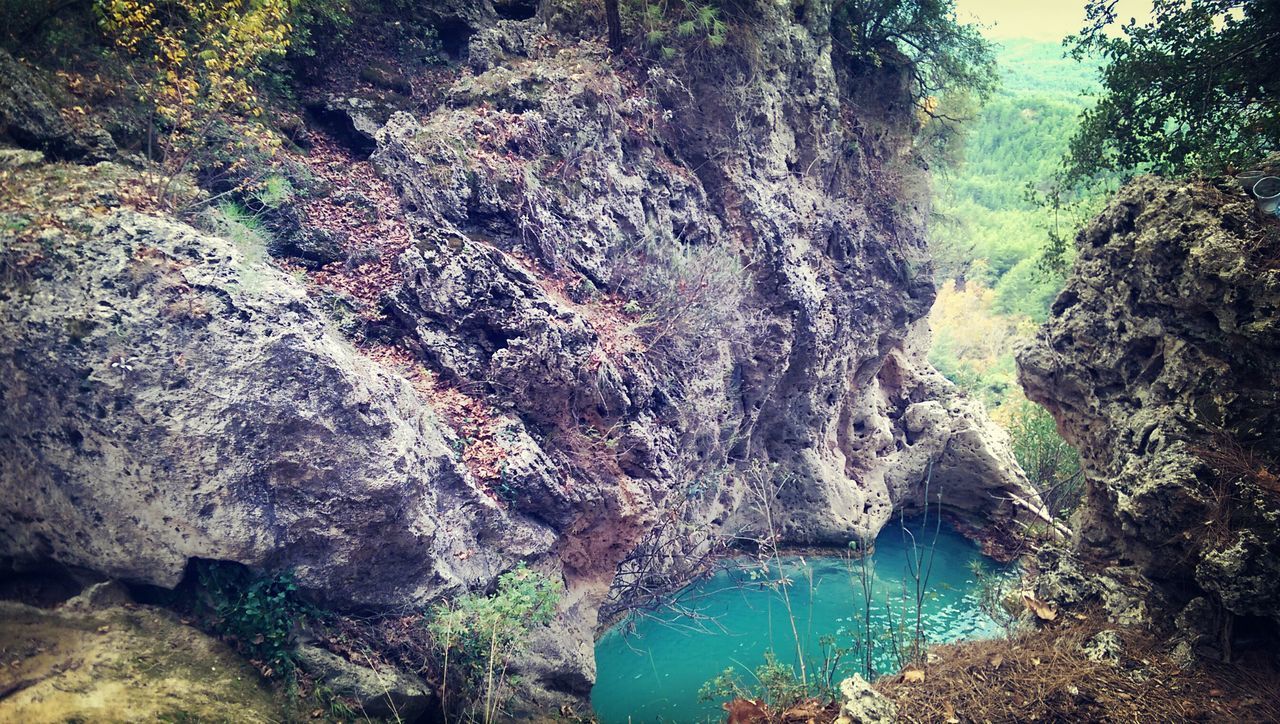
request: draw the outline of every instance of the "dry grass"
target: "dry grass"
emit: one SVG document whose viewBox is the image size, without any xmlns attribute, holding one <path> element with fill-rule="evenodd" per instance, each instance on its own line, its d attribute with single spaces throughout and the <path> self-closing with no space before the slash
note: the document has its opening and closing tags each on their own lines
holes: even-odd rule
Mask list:
<svg viewBox="0 0 1280 724">
<path fill-rule="evenodd" d="M 1203 663 L 1184 669 L 1170 657 L 1169 647 L 1149 632 L 1132 628 L 1116 629 L 1124 643 L 1119 663 L 1091 661 L 1080 646 L 1109 625 L 1099 617 L 1089 617 L 1017 636 L 1012 641 L 981 641 L 935 647 L 923 682 L 906 683 L 901 675 L 877 681 L 875 688 L 896 701 L 902 720 L 914 722 L 974 721 L 981 722 L 1070 721 L 1151 722 L 1200 721 L 1280 721 L 1280 674 L 1271 662 L 1259 665 Z"/>
</svg>

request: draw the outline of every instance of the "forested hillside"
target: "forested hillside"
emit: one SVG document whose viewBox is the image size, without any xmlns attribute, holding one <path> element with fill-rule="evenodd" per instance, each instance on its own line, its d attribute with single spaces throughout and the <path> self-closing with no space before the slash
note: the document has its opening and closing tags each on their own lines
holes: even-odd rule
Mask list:
<svg viewBox="0 0 1280 724">
<path fill-rule="evenodd" d="M 947 376 L 985 402 L 995 418 L 1012 431 L 1024 468 L 1045 487 L 1076 473 L 1075 455 L 1058 439 L 1051 420 L 1042 409 L 1026 401 L 1015 382 L 1014 350 L 1047 318 L 1050 305 L 1065 280 L 1062 267 L 1044 263 L 1043 256 L 1055 215 L 1039 201 L 1052 183 L 1083 110 L 1088 107 L 1098 86 L 1094 66 L 1067 58 L 1060 44 L 1029 40 L 1009 40 L 999 50 L 1002 86 L 970 126 L 958 164 L 939 172 L 930 243 L 937 263 L 938 297 L 931 318 L 935 336 L 930 360 Z M 1102 204 L 1102 193 L 1097 193 L 1057 219 L 1062 234 Z"/>
</svg>

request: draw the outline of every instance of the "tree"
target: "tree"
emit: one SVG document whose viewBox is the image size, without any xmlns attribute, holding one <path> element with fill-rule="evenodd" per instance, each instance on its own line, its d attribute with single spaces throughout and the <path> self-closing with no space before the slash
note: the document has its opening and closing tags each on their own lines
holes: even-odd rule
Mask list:
<svg viewBox="0 0 1280 724">
<path fill-rule="evenodd" d="M 939 109 L 939 101 L 948 96 L 971 93 L 981 101 L 988 99 L 998 81 L 993 49 L 975 25 L 961 23 L 956 19 L 954 0 L 843 0 L 837 2 L 833 15 L 833 34 L 838 45 L 857 60 L 872 66 L 879 66 L 887 49 L 893 49 L 904 54 L 911 62 L 910 71 L 914 96 L 921 111 L 934 118 L 955 120 Z"/>
<path fill-rule="evenodd" d="M 1088 0 L 1086 28 L 1066 41 L 1076 59 L 1101 56 L 1103 92 L 1096 106 L 1083 114 L 1081 126 L 1071 141 L 1067 167 L 1068 180 L 1079 184 L 1103 172 L 1145 170 L 1174 175 L 1197 171 L 1212 171 L 1249 162 L 1280 146 L 1280 0 L 1154 0 L 1151 21 L 1139 24 L 1133 19 L 1116 28 L 1116 0 Z"/>
<path fill-rule="evenodd" d="M 618 0 L 604 0 L 607 29 L 608 31 L 608 42 L 610 50 L 615 54 L 621 51 L 623 46 L 623 39 Z"/>
<path fill-rule="evenodd" d="M 161 171 L 154 179 L 161 205 L 166 204 L 173 179 L 197 165 L 202 156 L 211 154 L 208 135 L 217 123 L 261 117 L 263 109 L 253 83 L 265 74 L 264 61 L 283 55 L 289 44 L 291 28 L 287 21 L 291 0 L 94 0 L 100 26 L 119 51 L 135 61 L 127 69 L 133 78 L 139 100 L 151 107 L 147 155 Z M 253 148 L 273 151 L 279 140 L 261 125 L 242 123 L 234 130 L 239 144 L 230 155 L 245 158 Z"/>
</svg>

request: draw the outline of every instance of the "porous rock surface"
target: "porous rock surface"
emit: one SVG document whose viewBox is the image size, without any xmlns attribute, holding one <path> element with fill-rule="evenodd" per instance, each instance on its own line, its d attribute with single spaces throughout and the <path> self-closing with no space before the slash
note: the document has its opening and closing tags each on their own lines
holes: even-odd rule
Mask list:
<svg viewBox="0 0 1280 724">
<path fill-rule="evenodd" d="M 40 277 L 7 289 L 0 334 L 10 345 L 1 355 L 0 463 L 7 501 L 0 508 L 0 549 L 11 562 L 49 558 L 125 580 L 173 587 L 179 582 L 190 558 L 225 559 L 273 569 L 294 568 L 301 582 L 338 604 L 391 604 L 486 580 L 518 557 L 547 550 L 553 535 L 536 524 L 513 522 L 491 499 L 469 486 L 431 411 L 417 400 L 408 383 L 361 356 L 331 330 L 293 279 L 225 239 L 124 209 L 101 214 L 73 207 L 62 212 L 67 227 L 46 241 L 61 251 Z"/>
<path fill-rule="evenodd" d="M 401 197 L 415 240 L 397 259 L 382 302 L 396 346 L 470 404 L 485 434 L 474 440 L 442 421 L 432 394 L 357 352 L 332 329 L 298 280 L 227 239 L 136 212 L 69 207 L 50 260 L 34 278 L 5 283 L 0 378 L 6 404 L 0 420 L 0 555 L 10 567 L 50 558 L 135 582 L 173 586 L 190 558 L 226 559 L 268 570 L 293 568 L 300 584 L 332 605 L 421 605 L 454 591 L 485 589 L 517 560 L 525 560 L 566 587 L 556 624 L 534 632 L 533 652 L 519 666 L 532 708 L 588 692 L 594 677 L 593 634 L 620 560 L 682 509 L 695 547 L 708 536 L 765 534 L 743 482 L 766 470 L 784 542 L 840 545 L 876 533 L 896 507 L 922 505 L 925 479 L 954 514 L 997 528 L 1040 513 L 1003 435 L 923 360 L 919 345 L 934 289 L 922 232 L 924 176 L 911 155 L 916 119 L 901 58 L 885 48 L 878 68 L 856 63 L 831 42 L 829 5 L 812 2 L 802 17 L 777 4 L 761 6 L 747 44 L 669 67 L 619 69 L 599 43 L 597 26 L 552 10 L 518 22 L 509 8 L 450 16 L 472 30 L 470 59 L 435 105 L 387 114 L 371 159 Z"/>
<path fill-rule="evenodd" d="M 1034 343 L 1019 354 L 1019 378 L 1030 398 L 1049 407 L 1065 437 L 1080 450 L 1087 479 L 1086 505 L 1077 529 L 1075 557 L 1131 576 L 1128 591 L 1147 591 L 1145 604 L 1176 614 L 1184 633 L 1214 650 L 1229 619 L 1280 622 L 1280 488 L 1273 473 L 1280 446 L 1274 433 L 1280 423 L 1280 272 L 1276 262 L 1280 233 L 1274 218 L 1262 217 L 1244 195 L 1209 185 L 1142 177 L 1129 184 L 1078 237 L 1076 266 Z M 1098 576 L 1078 577 L 1083 586 L 1061 585 L 1060 565 L 1053 565 L 1054 592 L 1079 598 L 1079 590 L 1115 600 L 1116 585 L 1099 587 Z"/>
</svg>

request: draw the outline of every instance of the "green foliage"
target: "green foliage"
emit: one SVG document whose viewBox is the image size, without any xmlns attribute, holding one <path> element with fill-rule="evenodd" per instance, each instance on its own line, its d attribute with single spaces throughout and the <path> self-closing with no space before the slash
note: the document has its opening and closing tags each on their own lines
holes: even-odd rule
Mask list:
<svg viewBox="0 0 1280 724">
<path fill-rule="evenodd" d="M 833 16 L 833 31 L 839 48 L 863 64 L 877 67 L 883 63 L 886 50 L 893 49 L 911 59 L 910 71 L 914 95 L 922 112 L 937 117 L 937 102 L 945 95 L 965 90 L 983 100 L 993 92 L 998 80 L 993 50 L 976 26 L 958 22 L 953 0 L 844 0 L 836 3 Z"/>
<path fill-rule="evenodd" d="M 1012 438 L 1014 454 L 1051 514 L 1065 520 L 1079 504 L 1083 490 L 1083 476 L 1078 452 L 1059 435 L 1053 417 L 1042 407 L 1024 398 L 1009 403 L 1006 425 Z"/>
<path fill-rule="evenodd" d="M 740 699 L 762 700 L 771 711 L 782 711 L 793 706 L 808 696 L 807 688 L 790 665 L 780 663 L 773 652 L 766 652 L 765 661 L 752 672 L 755 684 L 748 684 L 743 681 L 735 668 L 729 668 L 703 685 L 699 692 L 699 698 L 705 701 L 714 701 Z"/>
<path fill-rule="evenodd" d="M 523 563 L 500 577 L 497 591 L 491 595 L 468 594 L 431 608 L 426 625 L 441 652 L 443 679 L 440 699 L 448 710 L 451 694 L 455 701 L 462 700 L 459 714 L 464 720 L 489 722 L 500 718 L 510 683 L 506 670 L 512 658 L 525 647 L 531 627 L 551 622 L 558 599 L 558 589 L 549 579 L 529 569 Z"/>
<path fill-rule="evenodd" d="M 1078 59 L 1094 54 L 1103 58 L 1102 76 L 1103 92 L 1096 106 L 1084 113 L 1079 131 L 1071 138 L 1066 180 L 1073 185 L 1105 172 L 1145 170 L 1174 175 L 1249 163 L 1280 145 L 1280 4 L 1270 0 L 1153 0 L 1152 21 L 1140 24 L 1131 20 L 1116 28 L 1116 0 L 1088 0 L 1086 28 L 1068 41 Z"/>
<path fill-rule="evenodd" d="M 212 626 L 219 634 L 232 638 L 239 649 L 258 662 L 265 676 L 292 677 L 295 667 L 291 653 L 295 628 L 312 609 L 300 599 L 291 573 L 284 572 L 258 578 L 243 566 L 220 562 L 211 562 L 200 567 L 198 573 L 200 600 L 212 615 Z"/>
<path fill-rule="evenodd" d="M 354 23 L 354 19 L 350 0 L 297 0 L 290 8 L 289 22 L 294 29 L 288 55 L 293 63 L 303 63 L 326 59 L 343 43 Z"/>
<path fill-rule="evenodd" d="M 24 58 L 42 57 L 47 62 L 65 67 L 78 52 L 92 48 L 96 29 L 80 4 L 64 0 L 0 0 L 0 46 Z"/>
<path fill-rule="evenodd" d="M 259 187 L 253 193 L 256 201 L 267 209 L 278 209 L 292 201 L 296 197 L 296 192 L 291 182 L 284 176 L 277 174 L 272 174 L 263 180 Z"/>
<path fill-rule="evenodd" d="M 728 28 L 721 16 L 721 11 L 715 5 L 687 0 L 630 0 L 623 3 L 620 9 L 624 22 L 636 30 L 643 39 L 646 47 L 663 59 L 671 59 L 681 53 L 689 54 L 720 48 L 726 43 Z"/>
</svg>

